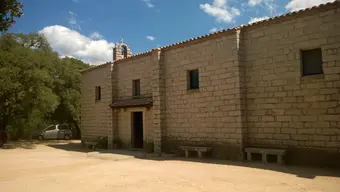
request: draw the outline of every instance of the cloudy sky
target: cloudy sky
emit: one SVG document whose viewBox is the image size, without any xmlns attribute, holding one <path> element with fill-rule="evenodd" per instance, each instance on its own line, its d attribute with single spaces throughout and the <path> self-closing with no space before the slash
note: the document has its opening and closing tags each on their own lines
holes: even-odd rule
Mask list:
<svg viewBox="0 0 340 192">
<path fill-rule="evenodd" d="M 112 47 L 122 39 L 131 47 L 133 54 L 143 52 L 153 48 L 181 41 L 215 31 L 261 20 L 274 16 L 328 2 L 335 0 L 96 0 L 22 0 L 25 7 L 24 14 L 11 29 L 10 32 L 26 33 L 33 32 L 39 32 L 45 35 L 54 49 L 62 56 L 72 56 L 91 64 L 100 64 L 112 60 Z"/>
</svg>

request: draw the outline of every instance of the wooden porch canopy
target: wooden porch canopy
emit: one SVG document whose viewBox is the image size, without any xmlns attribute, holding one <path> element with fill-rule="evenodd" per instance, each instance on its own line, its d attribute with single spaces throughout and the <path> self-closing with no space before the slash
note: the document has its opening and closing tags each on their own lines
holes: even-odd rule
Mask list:
<svg viewBox="0 0 340 192">
<path fill-rule="evenodd" d="M 112 108 L 118 108 L 135 107 L 151 107 L 153 103 L 153 102 L 151 97 L 141 97 L 137 98 L 132 98 L 117 100 L 113 102 L 110 106 Z"/>
</svg>

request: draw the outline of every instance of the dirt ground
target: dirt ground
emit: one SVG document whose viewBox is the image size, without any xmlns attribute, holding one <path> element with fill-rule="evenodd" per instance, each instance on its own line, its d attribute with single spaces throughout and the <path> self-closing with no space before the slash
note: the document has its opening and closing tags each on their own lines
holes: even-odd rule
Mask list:
<svg viewBox="0 0 340 192">
<path fill-rule="evenodd" d="M 285 166 L 281 166 L 273 164 L 267 165 L 259 163 L 236 162 L 212 160 L 197 161 L 196 159 L 174 158 L 162 158 L 144 159 L 140 158 L 133 152 L 123 152 L 119 154 L 103 152 L 88 153 L 80 148 L 80 143 L 58 143 L 56 144 L 40 144 L 33 147 L 9 149 L 0 149 L 0 192 L 15 192 L 46 191 L 50 192 L 81 191 L 101 192 L 106 191 L 182 191 L 188 192 L 193 191 L 222 192 L 255 192 L 259 191 L 278 192 L 306 191 L 311 192 L 340 192 L 340 171 L 332 170 Z M 111 158 L 100 158 L 103 156 Z M 97 154 L 92 156 L 88 154 Z"/>
</svg>

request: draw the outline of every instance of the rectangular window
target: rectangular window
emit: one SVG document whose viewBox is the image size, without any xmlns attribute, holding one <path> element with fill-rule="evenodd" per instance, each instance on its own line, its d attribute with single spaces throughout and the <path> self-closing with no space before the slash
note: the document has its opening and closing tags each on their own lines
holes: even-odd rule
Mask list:
<svg viewBox="0 0 340 192">
<path fill-rule="evenodd" d="M 101 100 L 101 87 L 100 86 L 96 86 L 95 89 L 95 98 L 96 102 L 97 100 Z"/>
<path fill-rule="evenodd" d="M 302 64 L 302 75 L 304 76 L 320 74 L 323 74 L 322 61 L 322 53 L 321 48 L 317 48 L 319 49 L 306 50 L 302 50 L 301 52 Z"/>
<path fill-rule="evenodd" d="M 191 90 L 195 89 L 199 89 L 199 74 L 198 70 L 192 70 L 188 71 L 188 89 Z"/>
<path fill-rule="evenodd" d="M 133 96 L 140 96 L 140 80 L 139 79 L 137 80 L 133 80 Z"/>
</svg>

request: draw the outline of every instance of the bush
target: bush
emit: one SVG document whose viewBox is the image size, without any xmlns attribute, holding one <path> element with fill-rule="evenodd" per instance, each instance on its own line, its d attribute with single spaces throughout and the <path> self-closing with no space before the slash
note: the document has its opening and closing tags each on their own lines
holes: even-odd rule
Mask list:
<svg viewBox="0 0 340 192">
<path fill-rule="evenodd" d="M 97 140 L 96 140 L 98 143 L 97 147 L 101 149 L 108 149 L 108 137 L 97 137 Z"/>
</svg>

